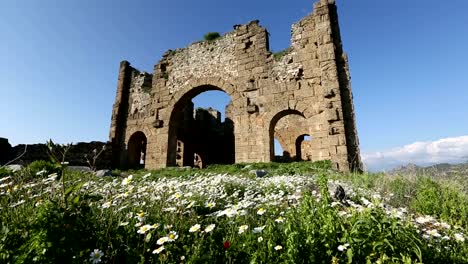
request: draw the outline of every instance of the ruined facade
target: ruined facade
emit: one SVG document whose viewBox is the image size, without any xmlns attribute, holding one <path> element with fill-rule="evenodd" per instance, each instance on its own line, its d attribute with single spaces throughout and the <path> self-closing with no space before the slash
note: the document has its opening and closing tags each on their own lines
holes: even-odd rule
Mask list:
<svg viewBox="0 0 468 264">
<path fill-rule="evenodd" d="M 234 30 L 215 40 L 194 43 L 185 48 L 167 51 L 155 66 L 152 74 L 138 71 L 125 61 L 121 62 L 118 81 L 116 98 L 113 108 L 110 135 L 113 151 L 113 165 L 119 167 L 136 167 L 157 168 L 169 166 L 196 166 L 200 160 L 202 164 L 244 162 L 267 162 L 275 160 L 274 137 L 278 139 L 284 151 L 294 160 L 331 160 L 337 169 L 345 171 L 361 167 L 347 58 L 342 49 L 336 6 L 332 0 L 321 0 L 314 4 L 313 12 L 292 26 L 291 47 L 279 54 L 273 54 L 269 49 L 268 32 L 256 20 L 244 25 L 234 25 Z M 226 121 L 220 122 L 215 113 L 204 110 L 197 114 L 191 101 L 196 95 L 209 90 L 222 90 L 232 98 L 226 109 Z"/>
</svg>

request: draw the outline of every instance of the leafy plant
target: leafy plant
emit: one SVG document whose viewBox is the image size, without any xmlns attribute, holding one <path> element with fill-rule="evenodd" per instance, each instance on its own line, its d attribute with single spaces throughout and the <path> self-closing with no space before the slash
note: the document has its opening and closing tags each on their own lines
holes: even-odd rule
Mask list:
<svg viewBox="0 0 468 264">
<path fill-rule="evenodd" d="M 58 201 L 52 200 L 42 205 L 38 208 L 35 221 L 30 230 L 31 233 L 29 241 L 22 246 L 20 250 L 22 254 L 17 260 L 21 263 L 31 263 L 35 262 L 46 263 L 72 263 L 89 255 L 89 246 L 96 244 L 94 235 L 96 226 L 90 223 L 96 223 L 95 217 L 86 200 L 80 200 L 77 196 L 64 206 Z"/>
</svg>

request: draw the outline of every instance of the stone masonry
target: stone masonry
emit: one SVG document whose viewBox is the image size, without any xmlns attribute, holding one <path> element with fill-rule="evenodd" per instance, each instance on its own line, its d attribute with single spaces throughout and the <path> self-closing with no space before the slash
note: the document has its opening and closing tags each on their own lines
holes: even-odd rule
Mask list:
<svg viewBox="0 0 468 264">
<path fill-rule="evenodd" d="M 269 49 L 268 32 L 256 20 L 244 25 L 235 25 L 234 30 L 215 40 L 196 42 L 185 48 L 167 51 L 155 66 L 152 74 L 137 70 L 126 61 L 121 62 L 119 73 L 116 98 L 113 108 L 110 132 L 114 166 L 124 168 L 129 167 L 129 160 L 138 160 L 148 169 L 187 164 L 192 164 L 198 153 L 192 151 L 180 155 L 189 144 L 184 139 L 192 133 L 187 128 L 188 117 L 194 115 L 191 99 L 201 93 L 210 90 L 225 91 L 232 100 L 226 108 L 226 119 L 233 127 L 233 149 L 218 146 L 220 155 L 227 151 L 233 151 L 234 162 L 268 162 L 274 160 L 274 137 L 280 141 L 284 150 L 290 154 L 292 159 L 314 160 L 331 160 L 337 169 L 344 171 L 361 169 L 358 138 L 356 128 L 347 57 L 342 48 L 336 5 L 333 0 L 321 0 L 314 4 L 313 12 L 292 26 L 291 47 L 279 54 L 273 54 Z M 180 162 L 181 157 L 187 161 Z"/>
</svg>

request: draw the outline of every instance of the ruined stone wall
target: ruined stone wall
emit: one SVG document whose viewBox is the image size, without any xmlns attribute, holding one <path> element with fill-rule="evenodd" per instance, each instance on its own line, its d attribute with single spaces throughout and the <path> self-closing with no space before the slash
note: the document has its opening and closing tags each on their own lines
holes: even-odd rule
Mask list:
<svg viewBox="0 0 468 264">
<path fill-rule="evenodd" d="M 90 142 L 80 142 L 71 145 L 71 146 L 65 157 L 65 161 L 69 162 L 69 166 L 88 166 L 85 156 L 86 155 L 91 162 L 95 150 L 99 153 L 104 147 L 105 149 L 98 157 L 95 164 L 98 169 L 107 169 L 111 167 L 111 144 L 108 142 L 103 142 L 94 141 Z M 9 145 L 5 148 L 0 150 L 5 154 L 5 158 L 0 165 L 15 159 L 14 164 L 27 165 L 36 160 L 50 160 L 48 149 L 46 144 L 27 144 L 27 148 L 25 144 L 20 144 L 13 147 Z"/>
<path fill-rule="evenodd" d="M 202 162 L 202 167 L 213 164 L 230 164 L 234 163 L 234 145 L 233 128 L 228 119 L 221 123 L 221 113 L 213 109 L 199 108 L 195 110 L 196 113 L 188 134 L 192 136 L 191 137 L 189 142 L 192 146 L 193 154 L 197 154 Z"/>
<path fill-rule="evenodd" d="M 331 159 L 338 169 L 344 170 L 353 169 L 360 165 L 359 150 L 349 80 L 348 62 L 342 50 L 335 1 L 322 0 L 314 4 L 313 12 L 292 26 L 291 46 L 279 56 L 269 52 L 268 32 L 255 21 L 242 25 L 234 25 L 234 30 L 216 40 L 197 42 L 185 48 L 167 51 L 154 67 L 153 74 L 140 73 L 126 62 L 121 63 L 116 99 L 112 118 L 110 138 L 113 143 L 116 165 L 123 166 L 126 160 L 125 153 L 130 136 L 140 130 L 148 139 L 146 167 L 153 168 L 176 165 L 177 142 L 180 138 L 180 118 L 178 113 L 197 95 L 208 90 L 222 90 L 230 96 L 231 100 L 226 110 L 226 117 L 234 125 L 235 162 L 266 162 L 274 159 L 273 142 L 275 134 L 289 142 L 299 133 L 306 131 L 313 139 L 306 148 L 312 160 Z M 302 132 L 285 129 L 282 119 L 293 115 L 300 116 Z"/>
<path fill-rule="evenodd" d="M 0 137 L 0 166 L 5 164 L 10 161 L 10 157 L 11 155 L 10 153 L 11 149 L 11 145 L 9 143 L 8 139 Z"/>
</svg>

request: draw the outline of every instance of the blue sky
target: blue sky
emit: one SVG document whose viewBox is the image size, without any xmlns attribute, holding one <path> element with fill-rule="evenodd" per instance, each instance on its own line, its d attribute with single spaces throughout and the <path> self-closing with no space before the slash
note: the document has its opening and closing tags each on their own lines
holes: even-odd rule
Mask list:
<svg viewBox="0 0 468 264">
<path fill-rule="evenodd" d="M 289 47 L 290 26 L 312 10 L 312 0 L 281 1 L 203 1 L 149 1 L 86 0 L 74 1 L 49 0 L 35 1 L 18 0 L 0 2 L 0 59 L 0 137 L 7 137 L 12 144 L 45 142 L 49 137 L 60 143 L 97 140 L 108 141 L 111 110 L 115 95 L 119 62 L 125 59 L 138 69 L 150 72 L 166 50 L 182 47 L 201 39 L 206 32 L 213 31 L 224 33 L 231 31 L 234 24 L 241 24 L 256 19 L 271 32 L 270 45 L 273 52 Z M 464 146 L 464 136 L 468 134 L 468 65 L 468 15 L 468 1 L 404 0 L 383 1 L 367 0 L 337 0 L 344 49 L 349 55 L 358 131 L 364 157 L 375 157 L 417 142 L 424 142 L 427 146 L 441 139 L 461 138 L 455 146 Z M 197 99 L 198 104 L 205 105 L 207 101 L 213 106 L 220 105 L 211 98 Z"/>
</svg>

